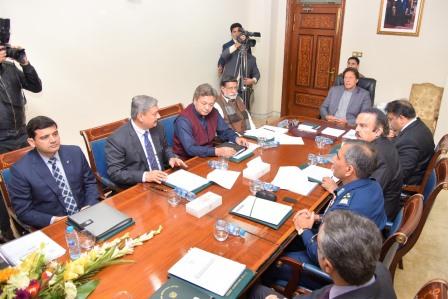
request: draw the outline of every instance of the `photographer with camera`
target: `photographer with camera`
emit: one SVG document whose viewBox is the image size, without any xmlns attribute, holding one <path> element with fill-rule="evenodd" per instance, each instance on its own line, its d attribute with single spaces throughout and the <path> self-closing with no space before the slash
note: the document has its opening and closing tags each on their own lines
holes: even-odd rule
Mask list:
<svg viewBox="0 0 448 299">
<path fill-rule="evenodd" d="M 25 125 L 25 109 L 26 99 L 22 89 L 25 89 L 34 92 L 40 92 L 42 89 L 42 85 L 37 73 L 34 68 L 29 62 L 25 53 L 25 49 L 18 47 L 13 47 L 9 44 L 10 32 L 10 19 L 0 19 L 0 154 L 28 146 Z M 9 218 L 2 199 L 0 201 L 1 235 L 0 239 L 7 240 L 12 238 L 12 234 L 9 225 Z M 21 65 L 22 71 L 17 68 L 13 61 L 7 61 L 8 58 L 16 61 Z"/>
<path fill-rule="evenodd" d="M 248 110 L 250 110 L 250 99 L 252 92 L 252 87 L 257 83 L 260 78 L 260 73 L 257 66 L 255 57 L 250 53 L 250 48 L 255 46 L 256 41 L 249 37 L 261 37 L 260 33 L 256 32 L 249 32 L 243 29 L 236 35 L 236 40 L 234 44 L 224 50 L 221 55 L 221 58 L 224 62 L 223 76 L 232 76 L 238 78 L 238 92 L 245 104 Z"/>
<path fill-rule="evenodd" d="M 239 23 L 234 23 L 230 26 L 230 30 L 232 39 L 228 42 L 222 45 L 222 52 L 233 45 L 237 42 L 237 38 L 243 29 L 242 25 Z M 222 75 L 223 70 L 225 62 L 224 61 L 220 56 L 219 60 L 218 61 L 218 75 Z M 251 49 L 249 48 L 247 52 L 251 54 Z"/>
</svg>

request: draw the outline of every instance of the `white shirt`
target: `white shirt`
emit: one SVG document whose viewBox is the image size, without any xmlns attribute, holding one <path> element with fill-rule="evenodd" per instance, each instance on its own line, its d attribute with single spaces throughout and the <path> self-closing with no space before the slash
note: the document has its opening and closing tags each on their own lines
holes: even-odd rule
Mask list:
<svg viewBox="0 0 448 299">
<path fill-rule="evenodd" d="M 417 117 L 416 117 L 411 120 L 405 125 L 403 127 L 400 132 L 401 132 L 406 128 L 417 120 Z"/>
<path fill-rule="evenodd" d="M 214 108 L 216 108 L 221 116 L 224 120 L 224 113 L 220 105 L 215 101 Z M 248 113 L 248 118 L 250 126 L 250 129 L 256 129 L 256 127 L 253 121 L 249 112 Z M 223 96 L 223 98 L 228 104 L 229 99 L 227 97 Z"/>
<path fill-rule="evenodd" d="M 156 153 L 157 153 L 154 146 L 151 135 L 148 130 L 144 130 L 140 128 L 135 124 L 133 120 L 131 120 L 131 124 L 137 135 L 144 151 L 146 157 L 148 160 L 148 155 L 146 149 L 145 141 L 144 139 L 144 135 L 147 131 L 148 133 L 148 138 L 155 156 L 159 169 L 162 169 L 160 162 Z M 145 182 L 145 171 L 142 176 L 142 182 Z M 151 172 L 152 171 L 150 163 L 148 161 L 148 165 Z"/>
</svg>

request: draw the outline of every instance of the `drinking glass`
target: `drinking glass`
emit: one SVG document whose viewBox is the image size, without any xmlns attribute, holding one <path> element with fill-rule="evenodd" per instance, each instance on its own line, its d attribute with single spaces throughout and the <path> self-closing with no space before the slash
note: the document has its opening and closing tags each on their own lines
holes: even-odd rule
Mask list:
<svg viewBox="0 0 448 299">
<path fill-rule="evenodd" d="M 172 197 L 171 195 L 168 199 L 168 203 L 173 207 L 175 207 L 181 202 L 182 198 L 177 192 L 173 192 Z"/>
<path fill-rule="evenodd" d="M 86 230 L 81 230 L 78 235 L 80 247 L 83 253 L 91 250 L 95 245 L 95 238 L 90 232 Z"/>
<path fill-rule="evenodd" d="M 228 227 L 227 221 L 226 221 L 223 219 L 218 219 L 215 224 L 215 228 L 214 235 L 217 240 L 223 242 L 221 241 L 225 241 L 228 237 L 229 233 L 228 232 L 227 225 Z"/>
<path fill-rule="evenodd" d="M 309 155 L 308 153 L 308 162 L 309 160 L 308 164 L 311 165 L 317 165 L 318 163 L 318 157 L 314 154 L 310 153 Z"/>
<path fill-rule="evenodd" d="M 262 190 L 263 186 L 262 187 L 262 182 L 258 180 L 254 180 L 250 181 L 249 189 L 251 194 L 255 196 L 255 195 L 258 191 Z"/>
</svg>

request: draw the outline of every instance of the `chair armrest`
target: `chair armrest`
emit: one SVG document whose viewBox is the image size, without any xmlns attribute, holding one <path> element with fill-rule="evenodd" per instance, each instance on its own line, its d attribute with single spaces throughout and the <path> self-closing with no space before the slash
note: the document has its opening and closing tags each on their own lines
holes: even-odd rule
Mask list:
<svg viewBox="0 0 448 299">
<path fill-rule="evenodd" d="M 413 193 L 419 193 L 420 186 L 416 185 L 403 185 L 402 188 L 403 191 Z"/>
<path fill-rule="evenodd" d="M 123 191 L 123 189 L 119 187 L 114 183 L 110 180 L 106 178 L 101 176 L 99 173 L 95 173 L 95 176 L 100 180 L 102 184 L 108 188 L 116 193 Z"/>
</svg>

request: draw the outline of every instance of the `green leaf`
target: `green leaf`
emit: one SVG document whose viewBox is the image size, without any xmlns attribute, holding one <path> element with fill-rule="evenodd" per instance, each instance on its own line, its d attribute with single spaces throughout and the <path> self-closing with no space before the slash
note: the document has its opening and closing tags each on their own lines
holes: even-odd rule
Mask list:
<svg viewBox="0 0 448 299">
<path fill-rule="evenodd" d="M 97 280 L 92 280 L 78 287 L 77 288 L 77 294 L 76 299 L 84 299 L 88 297 L 95 289 L 99 283 L 101 281 Z"/>
</svg>

